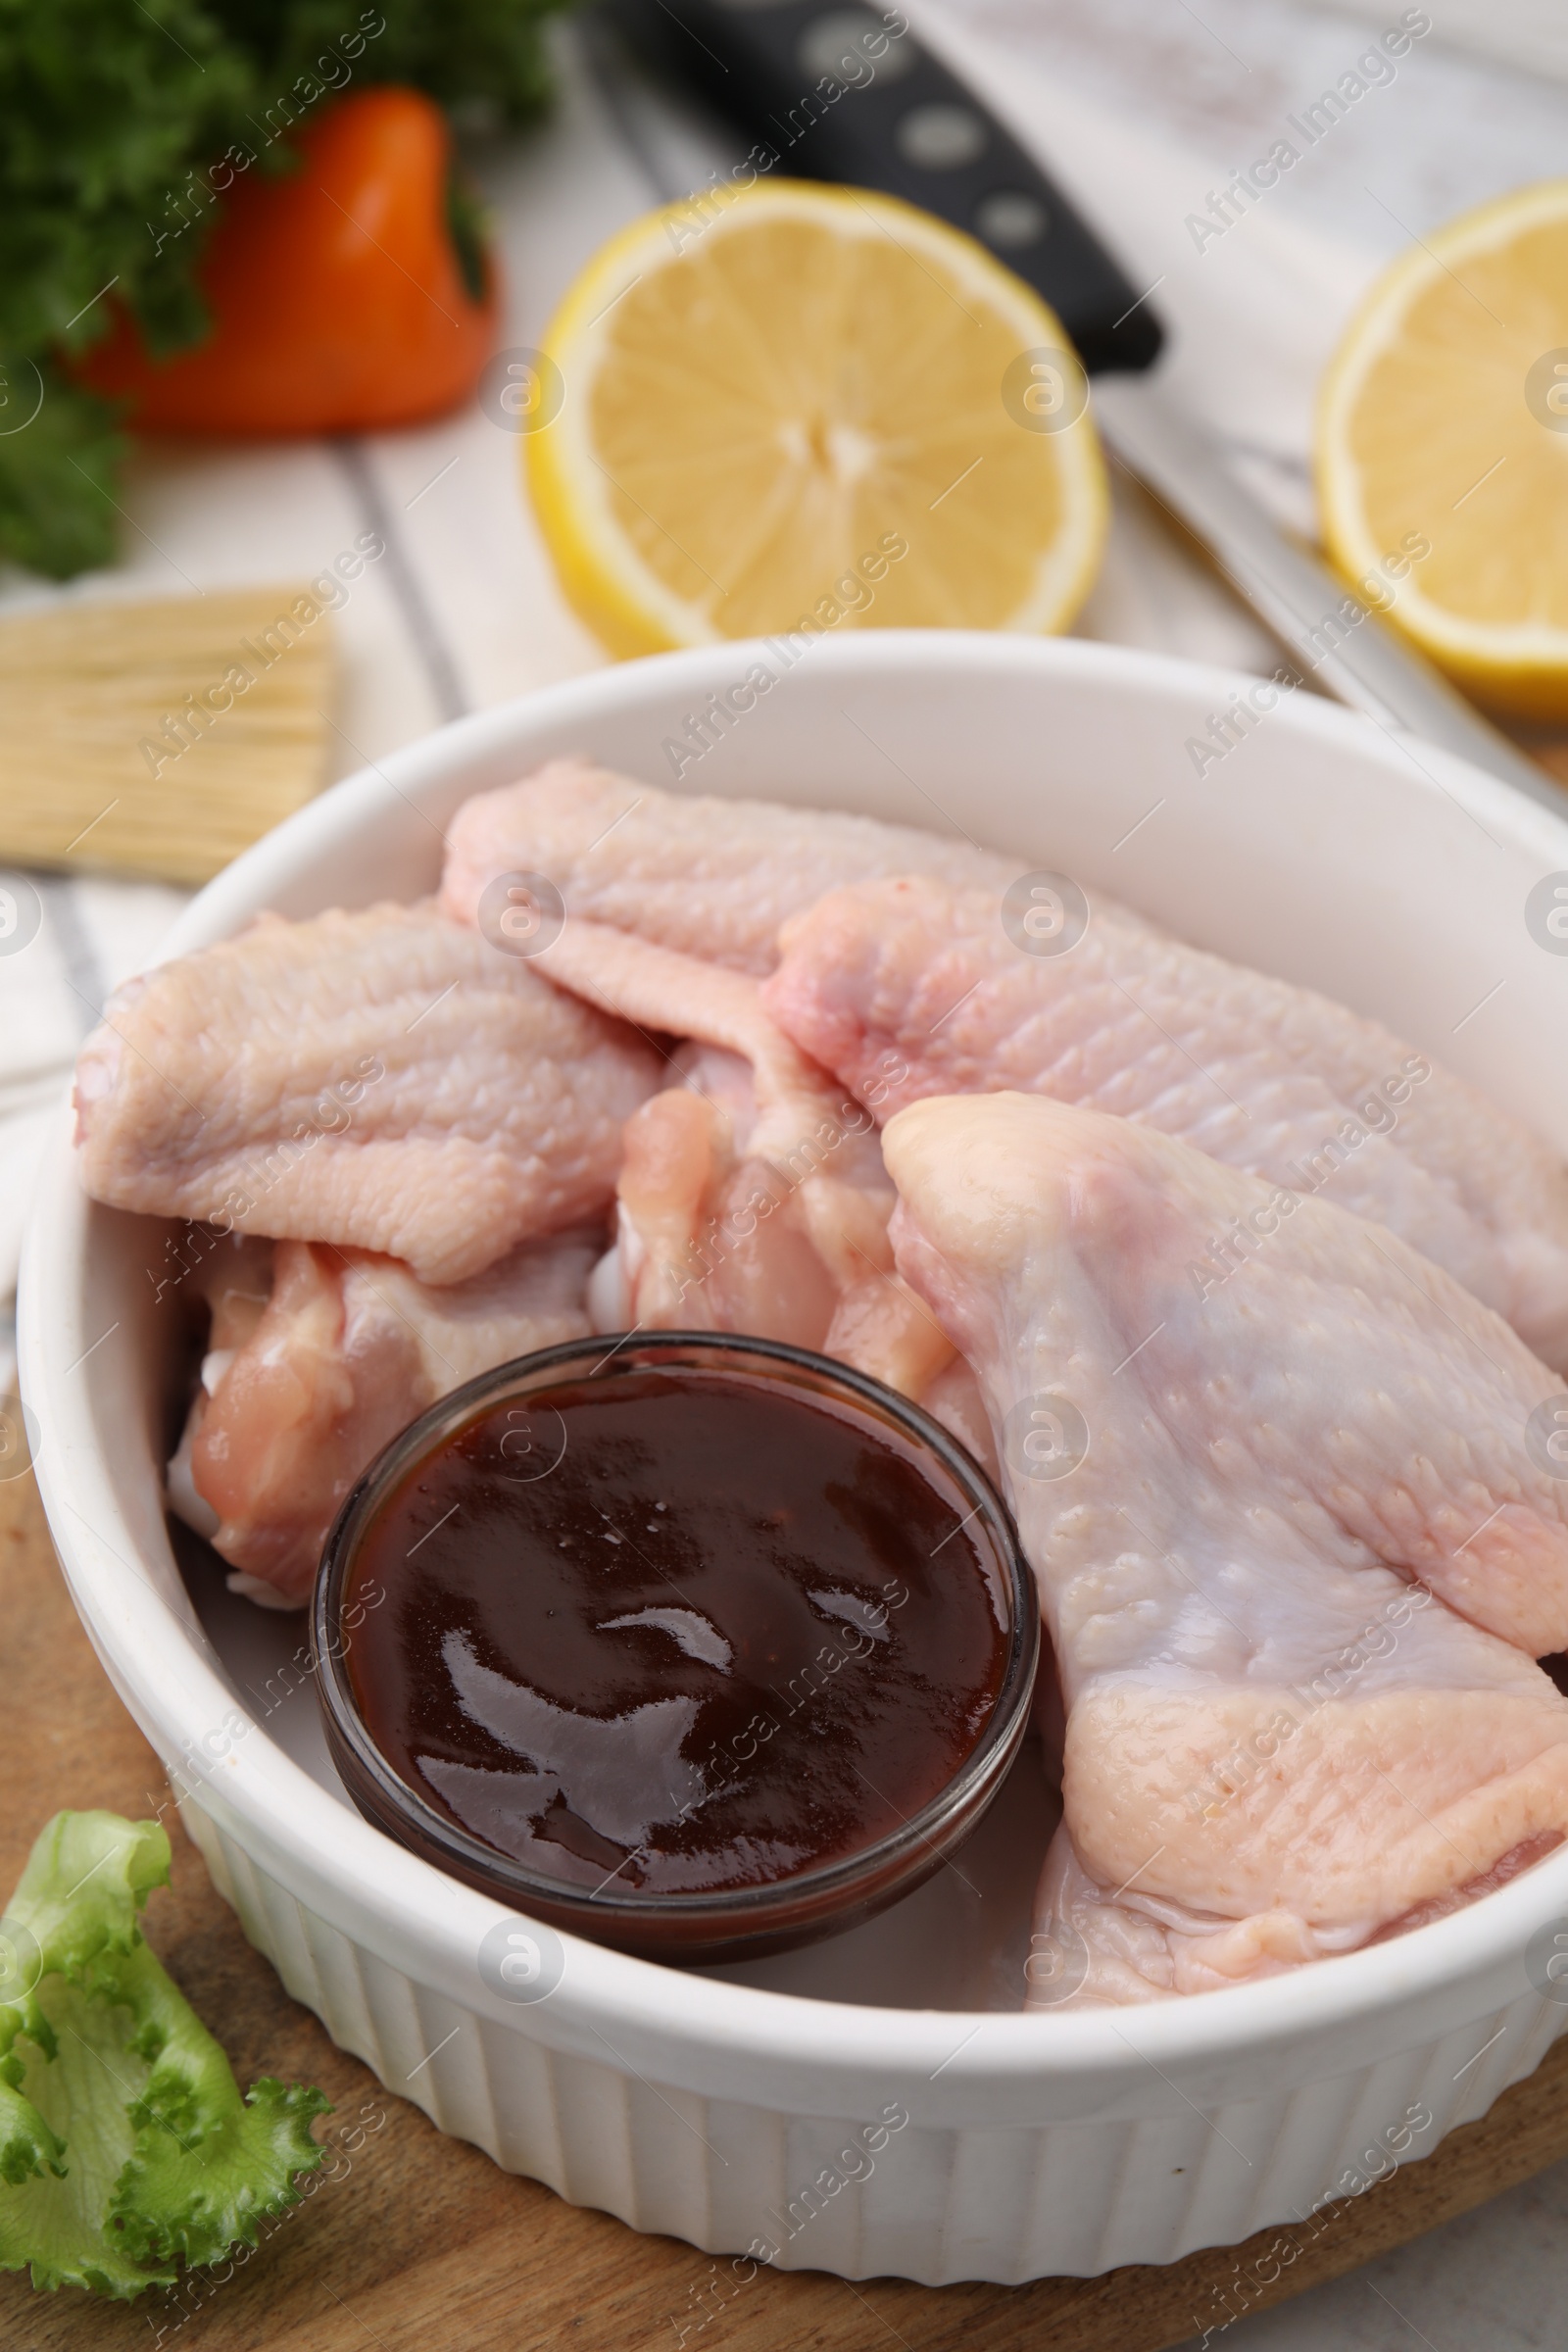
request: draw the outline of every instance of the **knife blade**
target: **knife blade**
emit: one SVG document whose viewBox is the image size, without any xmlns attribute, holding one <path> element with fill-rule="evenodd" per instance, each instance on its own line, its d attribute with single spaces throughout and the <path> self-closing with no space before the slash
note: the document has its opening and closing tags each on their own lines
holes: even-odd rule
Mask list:
<svg viewBox="0 0 1568 2352">
<path fill-rule="evenodd" d="M 1548 774 L 1489 722 L 1438 669 L 1394 633 L 1372 607 L 1323 563 L 1295 544 L 1231 471 L 1211 438 L 1154 375 L 1104 378 L 1096 384 L 1094 408 L 1104 438 L 1121 462 L 1205 545 L 1220 569 L 1314 682 L 1376 723 L 1416 760 L 1412 737 L 1436 745 L 1492 772 L 1561 816 L 1568 805 Z"/>
<path fill-rule="evenodd" d="M 602 17 L 650 69 L 704 99 L 753 142 L 764 170 L 884 191 L 918 205 L 977 238 L 1054 309 L 1093 380 L 1094 413 L 1115 457 L 1199 539 L 1235 589 L 1322 689 L 1368 716 L 1416 758 L 1409 738 L 1423 739 L 1482 766 L 1560 814 L 1562 792 L 1324 563 L 1293 542 L 1227 465 L 1222 448 L 1172 392 L 1159 364 L 1167 339 L 1153 308 L 1076 212 L 1062 189 L 948 65 L 918 40 L 900 8 L 857 0 L 603 0 Z"/>
</svg>

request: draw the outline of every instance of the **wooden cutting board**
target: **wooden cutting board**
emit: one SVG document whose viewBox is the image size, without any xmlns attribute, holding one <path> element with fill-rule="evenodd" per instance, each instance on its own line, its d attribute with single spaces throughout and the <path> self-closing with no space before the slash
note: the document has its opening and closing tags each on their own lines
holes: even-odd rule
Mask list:
<svg viewBox="0 0 1568 2352">
<path fill-rule="evenodd" d="M 151 1898 L 148 1937 L 205 2021 L 223 2038 L 242 2084 L 265 2073 L 320 2084 L 337 2110 L 317 2129 L 339 2146 L 332 2173 L 242 2268 L 199 2278 L 183 2294 L 150 2293 L 133 2306 L 100 2304 L 79 2293 L 34 2294 L 24 2277 L 0 2275 L 0 2342 L 13 2352 L 82 2352 L 160 2345 L 187 2352 L 517 2352 L 564 2344 L 600 2352 L 867 2352 L 891 2342 L 925 2352 L 1158 2352 L 1219 2323 L 1216 2295 L 1250 2279 L 1249 2308 L 1261 2309 L 1452 2219 L 1568 2153 L 1568 2039 L 1490 2113 L 1308 2231 L 1269 2230 L 1241 2248 L 1202 2251 L 1167 2268 L 1125 2268 L 1097 2280 L 1048 2279 L 1015 2289 L 980 2284 L 929 2290 L 899 2279 L 853 2283 L 822 2274 L 757 2273 L 747 2279 L 679 2241 L 639 2235 L 603 2214 L 571 2207 L 435 2129 L 331 2043 L 314 2016 L 290 2000 L 211 1886 L 203 1863 L 174 1826 L 173 1887 Z M 0 1602 L 6 1701 L 0 1709 L 0 1889 L 10 1890 L 37 1829 L 60 1806 L 173 1816 L 160 1767 L 92 1655 L 63 1585 L 30 1479 L 0 1486 Z M 1300 2250 L 1288 2264 L 1279 2241 Z"/>
</svg>

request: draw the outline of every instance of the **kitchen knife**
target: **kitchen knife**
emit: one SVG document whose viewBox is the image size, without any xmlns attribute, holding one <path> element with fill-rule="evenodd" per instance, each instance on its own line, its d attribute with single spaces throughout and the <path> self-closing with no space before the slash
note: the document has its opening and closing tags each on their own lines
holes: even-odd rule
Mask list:
<svg viewBox="0 0 1568 2352">
<path fill-rule="evenodd" d="M 1406 736 L 1421 737 L 1484 767 L 1561 814 L 1564 799 L 1554 784 L 1321 562 L 1293 543 L 1227 466 L 1220 448 L 1161 380 L 1162 328 L 1149 302 L 1078 217 L 1058 186 L 952 71 L 917 39 L 900 9 L 851 0 L 605 0 L 604 17 L 650 67 L 705 97 L 786 174 L 863 186 L 903 197 L 973 235 L 1052 305 L 1096 382 L 1093 403 L 1105 439 L 1117 457 L 1208 550 L 1224 575 L 1290 651 L 1306 677 L 1377 722 L 1416 760 Z"/>
</svg>

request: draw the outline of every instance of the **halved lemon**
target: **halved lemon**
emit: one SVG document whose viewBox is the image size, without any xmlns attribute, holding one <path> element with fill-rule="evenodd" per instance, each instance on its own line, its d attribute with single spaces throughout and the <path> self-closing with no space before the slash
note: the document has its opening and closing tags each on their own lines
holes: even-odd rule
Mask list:
<svg viewBox="0 0 1568 2352">
<path fill-rule="evenodd" d="M 1105 532 L 1108 495 L 1082 371 L 1053 312 L 975 242 L 902 202 L 860 191 L 783 181 L 674 204 L 638 221 L 602 249 L 571 287 L 545 339 L 560 377 L 560 409 L 524 442 L 532 502 L 569 602 L 609 647 L 622 656 L 792 629 L 902 625 L 1050 631 L 1064 628 L 1094 581 Z"/>
<path fill-rule="evenodd" d="M 1316 466 L 1324 539 L 1338 566 L 1464 687 L 1496 708 L 1546 717 L 1568 717 L 1568 179 L 1516 192 L 1467 214 L 1404 256 L 1373 286 L 1324 379 L 1318 418 Z"/>
</svg>

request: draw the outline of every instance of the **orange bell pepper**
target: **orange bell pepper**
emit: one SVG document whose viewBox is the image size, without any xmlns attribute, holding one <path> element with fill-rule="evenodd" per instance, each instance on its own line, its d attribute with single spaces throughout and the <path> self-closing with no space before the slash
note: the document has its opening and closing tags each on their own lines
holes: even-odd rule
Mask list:
<svg viewBox="0 0 1568 2352">
<path fill-rule="evenodd" d="M 75 373 L 95 391 L 130 400 L 127 422 L 148 430 L 262 436 L 310 435 L 405 425 L 448 410 L 469 394 L 495 345 L 499 288 L 493 259 L 484 255 L 479 297 L 468 291 L 448 217 L 452 135 L 441 109 L 413 88 L 383 86 L 343 97 L 294 135 L 302 162 L 288 176 L 269 177 L 253 167 L 224 196 L 197 274 L 214 323 L 202 343 L 164 362 L 150 358 L 134 319 L 122 312 L 110 335 L 75 364 Z"/>
</svg>

